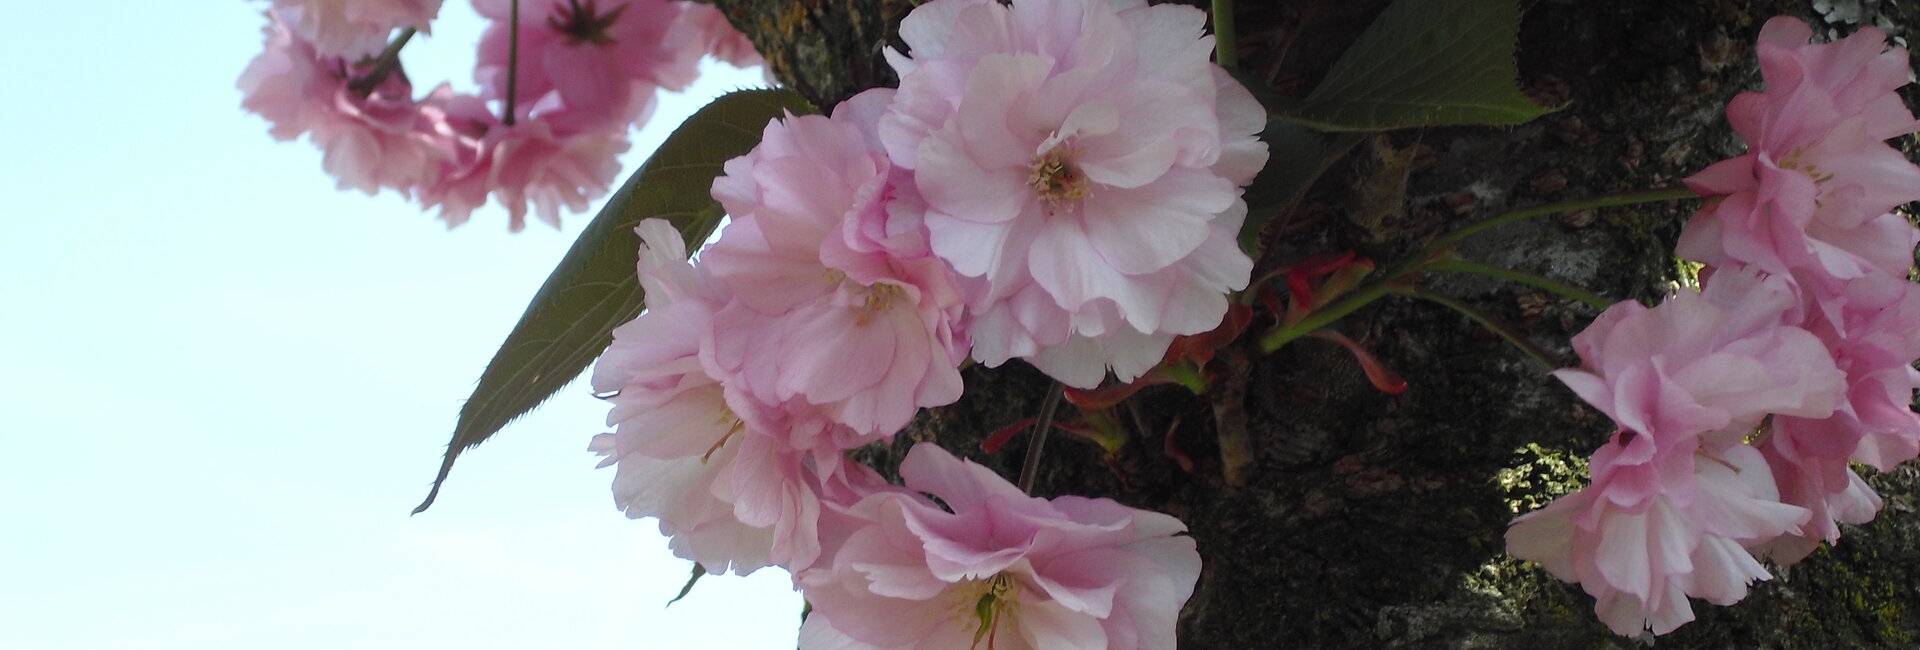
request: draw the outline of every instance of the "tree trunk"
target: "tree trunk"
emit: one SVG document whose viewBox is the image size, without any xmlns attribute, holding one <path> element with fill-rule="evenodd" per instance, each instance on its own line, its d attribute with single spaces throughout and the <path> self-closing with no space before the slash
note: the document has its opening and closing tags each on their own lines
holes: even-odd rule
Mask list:
<svg viewBox="0 0 1920 650">
<path fill-rule="evenodd" d="M 1404 299 L 1387 299 L 1336 324 L 1412 385 L 1397 397 L 1376 391 L 1344 348 L 1307 338 L 1266 356 L 1244 340 L 1210 365 L 1215 389 L 1201 397 L 1176 387 L 1149 388 L 1119 413 L 1130 438 L 1116 453 L 1059 431 L 1049 442 L 1037 493 L 1102 496 L 1181 517 L 1197 541 L 1206 567 L 1180 623 L 1186 648 L 1361 647 L 1628 647 L 1595 620 L 1590 596 L 1504 554 L 1502 534 L 1512 516 L 1585 484 L 1584 460 L 1612 428 L 1524 355 L 1454 311 Z M 1807 3 L 1783 0 L 1667 0 L 1656 2 L 1540 0 L 1527 4 L 1518 53 L 1523 86 L 1543 102 L 1568 104 L 1564 110 L 1515 128 L 1453 128 L 1398 132 L 1363 142 L 1293 211 L 1274 220 L 1262 270 L 1318 253 L 1352 250 L 1383 265 L 1395 264 L 1434 233 L 1509 209 L 1618 191 L 1669 185 L 1741 148 L 1722 117 L 1727 99 L 1759 84 L 1751 46 L 1762 21 L 1782 13 L 1823 25 Z M 1675 647 L 1913 647 L 1920 632 L 1920 538 L 1912 508 L 1920 479 L 1907 467 L 1870 479 L 1888 499 L 1881 515 L 1726 609 L 1695 601 L 1699 620 L 1660 640 Z M 1683 272 L 1671 255 L 1673 241 L 1695 201 L 1544 217 L 1475 236 L 1461 250 L 1474 261 L 1536 273 L 1617 299 L 1654 300 Z M 910 5 L 906 0 L 712 0 L 762 49 L 779 79 L 826 107 L 866 87 L 894 83 L 879 54 Z M 1385 4 L 1385 0 L 1240 0 L 1242 66 L 1286 94 L 1304 91 Z M 983 435 L 1037 412 L 1045 378 L 1016 361 L 998 369 L 970 368 L 962 402 L 923 414 L 893 448 L 869 453 L 884 468 L 913 441 L 932 440 L 1016 476 L 1025 438 L 990 456 L 978 451 Z M 1564 364 L 1576 363 L 1567 341 L 1597 313 L 1592 308 L 1492 279 L 1434 274 L 1423 283 L 1508 322 Z M 1254 458 L 1243 486 L 1229 487 L 1222 479 L 1218 440 L 1243 428 Z M 1881 3 L 1898 37 L 1915 10 Z M 1195 466 L 1184 471 L 1168 449 L 1183 450 Z"/>
</svg>

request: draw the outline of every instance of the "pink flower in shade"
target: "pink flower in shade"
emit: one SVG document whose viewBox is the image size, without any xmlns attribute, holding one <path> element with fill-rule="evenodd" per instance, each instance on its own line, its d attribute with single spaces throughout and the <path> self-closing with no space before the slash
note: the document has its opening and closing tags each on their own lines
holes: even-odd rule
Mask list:
<svg viewBox="0 0 1920 650">
<path fill-rule="evenodd" d="M 661 0 L 525 0 L 520 3 L 519 74 L 515 81 L 516 103 L 530 107 L 554 93 L 569 110 L 624 127 L 650 113 L 656 88 L 676 90 L 686 87 L 698 74 L 697 66 L 706 44 L 698 27 L 680 20 L 684 3 Z M 493 22 L 480 41 L 476 77 L 490 101 L 506 97 L 510 48 L 511 3 L 507 0 L 476 0 L 475 9 Z"/>
<path fill-rule="evenodd" d="M 1765 457 L 1743 442 L 1768 415 L 1822 418 L 1831 415 L 1845 388 L 1843 375 L 1818 337 L 1790 324 L 1802 318 L 1797 295 L 1786 281 L 1739 268 L 1713 272 L 1700 292 L 1682 290 L 1653 310 L 1632 302 L 1614 304 L 1573 340 L 1584 366 L 1554 373 L 1585 400 L 1609 415 L 1621 429 L 1593 456 L 1591 486 L 1515 520 L 1507 535 L 1510 554 L 1539 562 L 1560 578 L 1579 583 L 1597 599 L 1596 612 L 1616 632 L 1630 636 L 1648 628 L 1662 634 L 1693 618 L 1686 595 L 1726 605 L 1744 596 L 1747 583 L 1768 577 L 1748 551 L 1784 534 L 1796 534 L 1809 513 L 1803 508 L 1782 503 Z"/>
<path fill-rule="evenodd" d="M 1909 364 L 1920 355 L 1920 288 L 1900 277 L 1872 276 L 1849 281 L 1841 301 L 1842 324 L 1816 318 L 1809 328 L 1826 342 L 1848 381 L 1847 394 L 1831 417 L 1820 419 L 1776 416 L 1759 446 L 1769 462 L 1785 502 L 1808 508 L 1813 514 L 1801 534 L 1783 536 L 1763 549 L 1776 561 L 1787 565 L 1806 557 L 1821 541 L 1836 542 L 1840 534 L 1838 523 L 1862 524 L 1872 519 L 1882 501 L 1849 467 L 1850 462 L 1864 462 L 1886 471 L 1920 453 L 1920 417 L 1909 408 L 1914 389 L 1920 386 L 1920 377 Z"/>
<path fill-rule="evenodd" d="M 1727 606 L 1743 598 L 1750 583 L 1771 577 L 1746 548 L 1792 531 L 1808 517 L 1805 509 L 1780 503 L 1765 461 L 1754 448 L 1736 443 L 1718 452 L 1671 450 L 1659 473 L 1602 473 L 1602 455 L 1595 454 L 1595 484 L 1516 519 L 1506 536 L 1509 552 L 1517 558 L 1539 562 L 1558 578 L 1579 584 L 1596 599 L 1595 614 L 1617 634 L 1634 637 L 1647 629 L 1662 635 L 1694 619 L 1688 596 Z M 1623 430 L 1601 452 L 1618 447 L 1618 456 L 1655 453 L 1647 437 Z M 1632 502 L 1622 503 L 1622 492 L 1632 495 Z"/>
<path fill-rule="evenodd" d="M 1121 650 L 1175 647 L 1175 621 L 1197 578 L 1201 564 L 1192 538 L 1179 535 L 1186 527 L 1171 516 L 1129 508 L 1109 500 L 1066 496 L 1048 500 L 1028 496 L 985 467 L 959 460 L 933 444 L 920 443 L 909 452 L 900 469 L 907 488 L 939 497 L 946 510 L 918 495 L 890 492 L 870 496 L 846 509 L 861 525 L 840 544 L 831 561 L 798 576 L 814 611 L 801 630 L 802 650 L 889 648 L 936 649 L 965 648 L 1110 648 Z"/>
<path fill-rule="evenodd" d="M 383 48 L 394 29 L 410 27 L 426 33 L 442 4 L 442 0 L 271 0 L 273 11 L 282 17 L 306 41 L 311 42 L 322 55 L 353 60 L 374 55 Z"/>
<path fill-rule="evenodd" d="M 442 85 L 422 104 L 449 161 L 419 194 L 423 206 L 442 206 L 441 218 L 451 227 L 462 224 L 492 194 L 509 211 L 511 231 L 523 230 L 529 202 L 540 219 L 558 228 L 562 206 L 574 212 L 586 211 L 591 200 L 606 193 L 620 170 L 617 156 L 628 148 L 624 125 L 577 126 L 564 120 L 565 110 L 536 116 L 532 109 L 510 126 L 494 116 L 482 98 L 457 94 Z"/>
<path fill-rule="evenodd" d="M 913 169 L 916 186 L 928 205 L 925 221 L 933 251 L 966 278 L 975 358 L 992 365 L 1023 356 L 1071 386 L 1098 385 L 1109 367 L 1126 380 L 1157 363 L 1173 336 L 1208 331 L 1224 316 L 1226 292 L 1244 287 L 1252 263 L 1232 244 L 1243 216 L 1238 190 L 1265 159 L 1265 148 L 1253 139 L 1265 115 L 1246 92 L 1217 74 L 1208 59 L 1212 41 L 1201 33 L 1206 16 L 1194 8 L 1132 1 L 1018 2 L 1008 6 L 985 0 L 937 0 L 914 9 L 901 28 L 913 57 L 888 53 L 903 82 L 892 109 L 880 124 L 880 135 L 896 164 Z"/>
<path fill-rule="evenodd" d="M 1748 154 L 1718 163 L 1688 179 L 1688 185 L 1711 200 L 1685 227 L 1676 250 L 1681 256 L 1719 266 L 1743 264 L 1792 279 L 1822 296 L 1838 295 L 1840 283 L 1870 274 L 1905 275 L 1918 234 L 1905 220 L 1887 213 L 1895 206 L 1920 198 L 1920 170 L 1882 141 L 1920 127 L 1894 90 L 1908 81 L 1907 55 L 1903 48 L 1884 49 L 1884 33 L 1868 27 L 1835 44 L 1808 45 L 1811 30 L 1793 18 L 1774 18 L 1763 28 L 1758 46 L 1767 92 L 1741 94 L 1728 107 L 1729 122 L 1753 149 Z"/>
<path fill-rule="evenodd" d="M 1751 547 L 1756 555 L 1766 556 L 1782 566 L 1794 564 L 1808 556 L 1823 542 L 1837 542 L 1840 536 L 1839 523 L 1863 524 L 1872 520 L 1882 506 L 1882 499 L 1849 466 L 1846 460 L 1820 456 L 1798 446 L 1808 439 L 1835 432 L 1823 430 L 1822 422 L 1796 419 L 1790 423 L 1776 420 L 1767 442 L 1758 446 L 1773 475 L 1781 502 L 1805 508 L 1809 512 L 1807 520 L 1796 530 L 1791 530 Z"/>
<path fill-rule="evenodd" d="M 368 71 L 366 65 L 351 65 L 341 58 L 324 56 L 271 11 L 265 50 L 249 64 L 237 84 L 244 94 L 242 106 L 266 118 L 271 124 L 270 134 L 285 141 L 305 133 L 324 154 L 323 165 L 342 189 L 353 188 L 372 195 L 384 186 L 410 196 L 419 187 L 432 181 L 446 154 L 431 134 L 422 128 L 427 124 L 411 95 L 412 89 L 404 74 L 396 72 L 385 77 L 379 85 L 363 93 L 351 84 Z"/>
<path fill-rule="evenodd" d="M 1652 437 L 1662 446 L 1690 436 L 1714 434 L 1705 446 L 1718 447 L 1743 439 L 1769 414 L 1809 417 L 1828 417 L 1844 392 L 1844 376 L 1819 338 L 1795 325 L 1803 319 L 1799 298 L 1787 281 L 1740 267 L 1713 272 L 1699 291 L 1681 289 L 1654 309 L 1630 301 L 1614 304 L 1572 340 L 1584 367 L 1555 371 L 1555 376 L 1626 430 Z"/>
<path fill-rule="evenodd" d="M 757 148 L 727 163 L 712 192 L 734 220 L 702 259 L 738 300 L 720 317 L 746 325 L 715 336 L 720 364 L 739 372 L 738 383 L 764 404 L 777 405 L 796 400 L 860 435 L 834 444 L 852 446 L 895 433 L 921 407 L 949 404 L 962 393 L 958 365 L 967 352 L 964 335 L 957 330 L 964 303 L 944 263 L 928 254 L 918 224 L 918 206 L 904 175 L 896 172 L 857 118 L 879 114 L 860 105 L 882 106 L 892 91 L 876 89 L 845 103 L 833 116 L 792 116 L 769 123 Z"/>
<path fill-rule="evenodd" d="M 784 443 L 784 422 L 766 421 L 767 412 L 739 413 L 731 402 L 725 375 L 716 375 L 702 350 L 715 332 L 730 326 L 714 314 L 730 300 L 726 287 L 687 262 L 682 237 L 665 221 L 649 218 L 637 228 L 644 241 L 637 269 L 649 303 L 648 312 L 615 330 L 615 340 L 593 369 L 593 386 L 614 404 L 607 418 L 617 431 L 596 436 L 589 449 L 606 457 L 601 466 L 617 465 L 614 489 L 616 503 L 631 517 L 655 517 L 677 555 L 700 563 L 714 573 L 746 573 L 773 563 L 797 570 L 810 566 L 819 555 L 822 501 L 852 503 L 858 495 L 886 490 L 883 479 L 869 469 L 831 454 L 798 453 Z"/>
<path fill-rule="evenodd" d="M 1864 27 L 1839 42 L 1809 45 L 1813 30 L 1800 20 L 1785 16 L 1768 20 L 1758 37 L 1757 51 L 1766 85 L 1766 93 L 1749 95 L 1745 102 L 1766 102 L 1772 108 L 1747 114 L 1741 133 L 1758 146 L 1778 152 L 1824 138 L 1829 127 L 1839 122 L 1857 120 L 1868 135 L 1882 140 L 1914 132 L 1920 125 L 1895 91 L 1909 82 L 1910 64 L 1904 47 L 1886 47 L 1887 35 L 1876 27 Z"/>
<path fill-rule="evenodd" d="M 1892 291 L 1878 292 L 1858 281 L 1848 288 L 1858 290 L 1855 296 L 1879 292 L 1879 296 L 1858 300 L 1849 312 L 1853 328 L 1845 345 L 1836 347 L 1835 358 L 1846 364 L 1850 385 L 1845 407 L 1864 433 L 1850 460 L 1872 466 L 1885 472 L 1920 455 L 1920 417 L 1911 408 L 1913 391 L 1920 386 L 1920 374 L 1911 366 L 1920 356 L 1920 288 L 1906 281 L 1887 278 L 1878 283 Z"/>
</svg>

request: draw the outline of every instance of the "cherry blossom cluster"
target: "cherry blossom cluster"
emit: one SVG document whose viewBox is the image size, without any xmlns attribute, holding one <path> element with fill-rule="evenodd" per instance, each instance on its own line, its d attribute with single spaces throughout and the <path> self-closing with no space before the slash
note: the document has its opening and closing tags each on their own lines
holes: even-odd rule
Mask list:
<svg viewBox="0 0 1920 650">
<path fill-rule="evenodd" d="M 897 487 L 844 453 L 892 437 L 922 408 L 951 404 L 962 395 L 960 365 L 970 357 L 989 366 L 1022 357 L 1069 386 L 1094 387 L 1111 374 L 1131 380 L 1161 361 L 1174 337 L 1211 331 L 1227 312 L 1227 292 L 1246 287 L 1252 263 L 1234 242 L 1246 211 L 1241 191 L 1265 161 L 1262 107 L 1208 60 L 1213 46 L 1199 9 L 1131 0 L 936 0 L 917 7 L 901 25 L 908 52 L 888 52 L 902 85 L 863 92 L 822 116 L 790 116 L 769 123 L 754 151 L 727 162 L 711 193 L 733 220 L 693 264 L 681 236 L 662 220 L 644 221 L 638 269 L 649 310 L 620 328 L 593 372 L 593 386 L 611 400 L 610 426 L 590 447 L 615 467 L 615 501 L 631 517 L 655 517 L 675 552 L 717 573 L 780 566 L 790 571 L 814 607 L 801 636 L 802 648 L 1162 648 L 1174 646 L 1175 619 L 1197 580 L 1200 558 L 1180 521 L 1103 499 L 1031 497 L 992 471 L 922 442 L 903 460 Z"/>
<path fill-rule="evenodd" d="M 480 42 L 476 78 L 482 89 L 478 95 L 458 93 L 444 83 L 419 98 L 396 60 L 380 58 L 395 30 L 412 29 L 425 33 L 441 7 L 441 0 L 270 0 L 266 47 L 238 79 L 245 108 L 269 120 L 273 137 L 287 141 L 304 134 L 324 153 L 323 166 L 341 186 L 373 194 L 385 188 L 435 208 L 450 226 L 459 225 L 491 196 L 510 212 L 512 230 L 523 229 L 530 204 L 541 219 L 557 227 L 561 206 L 578 213 L 609 189 L 620 167 L 615 157 L 628 148 L 627 130 L 646 121 L 658 90 L 682 90 L 696 78 L 700 57 L 710 54 L 741 67 L 761 63 L 748 42 L 710 5 L 662 0 L 630 0 L 600 4 L 593 0 L 521 0 L 516 49 L 512 0 L 474 0 L 475 9 L 491 22 Z M 518 59 L 517 75 L 508 75 L 509 62 Z"/>
<path fill-rule="evenodd" d="M 1708 202 L 1683 228 L 1678 255 L 1704 263 L 1701 288 L 1681 290 L 1653 309 L 1631 302 L 1615 304 L 1573 340 L 1584 366 L 1554 373 L 1620 427 L 1591 460 L 1592 485 L 1517 519 L 1506 536 L 1512 555 L 1534 561 L 1595 596 L 1598 616 L 1618 634 L 1665 633 L 1693 619 L 1689 596 L 1724 606 L 1744 597 L 1751 582 L 1770 578 L 1760 558 L 1788 565 L 1840 537 L 1839 523 L 1860 524 L 1873 518 L 1882 502 L 1849 464 L 1862 463 L 1885 470 L 1920 453 L 1920 418 L 1909 408 L 1920 377 L 1910 366 L 1920 355 L 1920 288 L 1907 280 L 1920 232 L 1893 208 L 1920 198 L 1920 170 L 1884 141 L 1920 127 L 1894 90 L 1908 82 L 1907 52 L 1885 46 L 1885 34 L 1869 26 L 1838 42 L 1810 45 L 1811 29 L 1796 19 L 1776 18 L 1764 25 L 1757 46 L 1766 92 L 1741 94 L 1728 106 L 1729 121 L 1751 150 L 1687 179 Z"/>
</svg>

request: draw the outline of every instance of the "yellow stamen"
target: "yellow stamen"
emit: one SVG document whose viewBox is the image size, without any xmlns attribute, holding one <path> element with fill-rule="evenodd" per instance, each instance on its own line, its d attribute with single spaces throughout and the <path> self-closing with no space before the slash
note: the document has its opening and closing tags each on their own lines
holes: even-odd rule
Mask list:
<svg viewBox="0 0 1920 650">
<path fill-rule="evenodd" d="M 1057 147 L 1034 158 L 1028 185 L 1035 190 L 1039 197 L 1051 207 L 1072 210 L 1073 202 L 1090 195 L 1089 181 L 1070 166 L 1070 157 L 1079 152 L 1063 147 Z"/>
<path fill-rule="evenodd" d="M 856 320 L 857 324 L 865 325 L 876 313 L 890 309 L 892 301 L 903 294 L 901 288 L 892 284 L 881 283 L 867 287 L 860 313 Z"/>
</svg>

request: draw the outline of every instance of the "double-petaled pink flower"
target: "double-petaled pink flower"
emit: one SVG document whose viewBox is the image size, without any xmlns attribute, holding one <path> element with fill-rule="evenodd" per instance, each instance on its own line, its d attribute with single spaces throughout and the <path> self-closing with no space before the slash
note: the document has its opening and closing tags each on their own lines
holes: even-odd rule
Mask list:
<svg viewBox="0 0 1920 650">
<path fill-rule="evenodd" d="M 1510 553 L 1539 562 L 1561 579 L 1578 582 L 1597 599 L 1596 612 L 1615 632 L 1631 636 L 1646 628 L 1662 634 L 1693 618 L 1687 595 L 1726 605 L 1743 598 L 1748 583 L 1768 576 L 1748 549 L 1800 530 L 1808 510 L 1780 502 L 1778 489 L 1761 453 L 1744 442 L 1769 415 L 1821 418 L 1831 415 L 1845 388 L 1844 377 L 1821 341 L 1809 331 L 1788 324 L 1802 317 L 1798 297 L 1787 282 L 1748 270 L 1723 270 L 1711 276 L 1702 291 L 1682 290 L 1652 310 L 1631 301 L 1613 305 L 1573 340 L 1584 366 L 1555 372 L 1556 376 L 1621 428 L 1593 457 L 1591 486 L 1517 519 L 1506 536 Z"/>
<path fill-rule="evenodd" d="M 1883 141 L 1918 125 L 1894 90 L 1908 81 L 1907 56 L 1901 48 L 1884 49 L 1884 33 L 1868 27 L 1837 43 L 1809 46 L 1810 28 L 1794 19 L 1776 18 L 1763 27 L 1758 48 L 1767 90 L 1738 96 L 1727 110 L 1732 126 L 1752 147 L 1745 155 L 1713 165 L 1687 181 L 1709 201 L 1683 230 L 1677 253 L 1709 264 L 1701 293 L 1683 291 L 1653 310 L 1629 302 L 1612 307 L 1574 341 L 1585 368 L 1555 373 L 1583 398 L 1611 416 L 1622 430 L 1592 458 L 1593 485 L 1516 520 L 1508 534 L 1509 550 L 1588 590 L 1603 621 L 1620 634 L 1664 633 L 1693 618 L 1687 596 L 1727 605 L 1745 595 L 1747 583 L 1769 577 L 1756 555 L 1791 564 L 1840 534 L 1839 525 L 1872 519 L 1881 501 L 1848 464 L 1861 461 L 1886 469 L 1920 452 L 1920 419 L 1909 406 L 1920 377 L 1909 365 L 1920 355 L 1920 289 L 1906 280 L 1920 233 L 1890 209 L 1920 197 L 1920 170 Z"/>
<path fill-rule="evenodd" d="M 961 383 L 957 368 L 968 350 L 960 321 L 964 302 L 945 263 L 927 253 L 912 187 L 871 138 L 872 122 L 892 92 L 876 89 L 844 104 L 833 116 L 790 116 L 767 125 L 761 143 L 748 155 L 729 161 L 712 191 L 734 220 L 702 260 L 730 288 L 738 302 L 723 316 L 739 325 L 716 335 L 723 363 L 738 368 L 740 386 L 769 405 L 799 400 L 861 435 L 839 444 L 847 448 L 895 433 L 921 407 L 944 405 L 960 397 Z"/>
<path fill-rule="evenodd" d="M 680 20 L 693 27 L 701 44 L 699 49 L 718 60 L 740 68 L 765 65 L 765 60 L 746 36 L 732 26 L 723 13 L 712 5 L 694 2 L 682 2 L 683 10 Z"/>
<path fill-rule="evenodd" d="M 1808 45 L 1811 30 L 1797 19 L 1781 17 L 1767 22 L 1757 43 L 1767 91 L 1738 95 L 1728 107 L 1729 122 L 1751 147 L 1750 153 L 1715 164 L 1687 180 L 1690 186 L 1710 200 L 1683 231 L 1676 251 L 1683 257 L 1716 266 L 1745 265 L 1794 280 L 1820 302 L 1840 296 L 1845 282 L 1872 274 L 1904 277 L 1920 234 L 1903 218 L 1889 213 L 1893 207 L 1920 198 L 1920 170 L 1883 140 L 1913 131 L 1918 125 L 1894 90 L 1907 83 L 1909 72 L 1904 48 L 1884 48 L 1885 34 L 1869 26 L 1836 43 Z"/>
<path fill-rule="evenodd" d="M 381 51 L 394 29 L 415 28 L 424 33 L 429 31 L 430 22 L 436 17 L 443 0 L 271 0 L 272 9 L 304 40 L 311 43 L 322 56 L 341 57 L 352 63 Z"/>
<path fill-rule="evenodd" d="M 590 448 L 606 457 L 601 466 L 618 465 L 613 489 L 616 502 L 630 517 L 654 517 L 676 553 L 717 573 L 728 571 L 744 574 L 771 564 L 802 571 L 820 556 L 822 501 L 851 503 L 860 494 L 884 490 L 884 481 L 867 468 L 841 458 L 838 449 L 813 449 L 792 444 L 790 432 L 810 426 L 799 418 L 757 405 L 730 386 L 733 376 L 713 363 L 712 342 L 716 334 L 735 325 L 716 316 L 734 299 L 725 285 L 687 262 L 681 235 L 665 221 L 649 219 L 638 228 L 644 242 L 638 268 L 649 311 L 614 331 L 615 341 L 594 367 L 593 386 L 613 404 L 607 420 L 616 432 L 596 436 Z"/>
<path fill-rule="evenodd" d="M 679 90 L 689 85 L 698 74 L 697 64 L 708 42 L 701 26 L 682 20 L 683 3 L 666 0 L 523 0 L 519 7 L 518 74 L 515 80 L 515 102 L 530 107 L 554 95 L 575 115 L 590 116 L 622 124 L 643 120 L 651 111 L 657 89 Z M 511 7 L 509 0 L 482 0 L 475 3 L 476 10 L 493 22 L 480 41 L 476 76 L 490 101 L 507 97 L 508 65 L 512 57 Z"/>
<path fill-rule="evenodd" d="M 450 226 L 462 224 L 473 210 L 494 198 L 509 211 L 512 230 L 523 228 L 529 207 L 544 221 L 557 226 L 561 207 L 578 213 L 609 190 L 618 169 L 617 155 L 627 149 L 626 130 L 650 115 L 658 89 L 682 89 L 696 77 L 699 57 L 710 52 L 741 65 L 757 61 L 750 45 L 713 8 L 663 0 L 634 0 L 603 5 L 595 0 L 529 0 L 521 4 L 518 76 L 513 101 L 506 103 L 508 60 L 513 59 L 508 0 L 477 1 L 476 9 L 495 21 L 482 40 L 477 75 L 484 89 L 480 96 L 456 94 L 444 85 L 417 101 L 405 73 L 390 61 L 373 84 L 374 58 L 397 27 L 425 30 L 440 6 L 440 0 L 273 0 L 266 49 L 242 75 L 243 106 L 269 119 L 275 138 L 290 139 L 305 133 L 325 154 L 324 168 L 344 187 L 373 193 L 385 187 L 438 208 Z M 511 104 L 513 116 L 493 114 Z"/>
<path fill-rule="evenodd" d="M 1903 278 L 1875 275 L 1850 281 L 1837 301 L 1840 323 L 1827 318 L 1814 318 L 1808 327 L 1826 343 L 1846 378 L 1847 390 L 1833 414 L 1827 418 L 1776 417 L 1758 444 L 1773 470 L 1785 502 L 1808 508 L 1813 514 L 1800 534 L 1782 536 L 1763 549 L 1777 562 L 1788 564 L 1804 558 L 1822 542 L 1837 542 L 1840 536 L 1839 523 L 1863 524 L 1872 519 L 1882 502 L 1849 465 L 1858 461 L 1886 471 L 1920 453 L 1920 417 L 1911 410 L 1911 401 L 1920 376 L 1910 365 L 1920 354 L 1920 288 Z"/>
<path fill-rule="evenodd" d="M 589 120 L 584 124 L 530 111 L 518 111 L 522 116 L 511 125 L 494 115 L 481 97 L 454 93 L 444 84 L 422 102 L 422 109 L 448 160 L 418 194 L 423 207 L 440 206 L 442 219 L 451 227 L 460 225 L 491 196 L 509 212 L 509 228 L 516 232 L 524 227 L 530 204 L 536 217 L 557 228 L 562 206 L 576 213 L 588 209 L 590 200 L 606 193 L 620 171 L 617 156 L 629 148 L 624 126 Z"/>
<path fill-rule="evenodd" d="M 1157 364 L 1173 336 L 1206 331 L 1217 325 L 1226 308 L 1225 292 L 1244 287 L 1252 264 L 1233 243 L 1243 211 L 1238 191 L 1265 160 L 1265 148 L 1254 140 L 1265 114 L 1245 91 L 1218 76 L 1208 57 L 1212 41 L 1201 34 L 1206 16 L 1190 7 L 1098 0 L 1001 4 L 987 0 L 937 0 L 915 9 L 900 29 L 912 56 L 888 53 L 903 82 L 892 108 L 881 124 L 881 136 L 895 163 L 913 170 L 915 185 L 927 202 L 926 225 L 933 251 L 967 279 L 975 357 L 991 365 L 1022 356 L 1071 386 L 1092 387 L 1111 369 L 1126 380 Z"/>
<path fill-rule="evenodd" d="M 1909 81 L 1906 50 L 1885 47 L 1885 34 L 1869 26 L 1834 44 L 1807 44 L 1812 31 L 1797 19 L 1775 18 L 1764 26 L 1757 46 L 1767 91 L 1740 95 L 1728 108 L 1729 121 L 1752 149 L 1748 154 L 1713 165 L 1688 181 L 1710 201 L 1683 231 L 1678 253 L 1716 265 L 1753 267 L 1795 283 L 1808 310 L 1801 323 L 1824 342 L 1847 377 L 1847 394 L 1829 418 L 1778 417 L 1758 443 L 1774 471 L 1784 500 L 1813 511 L 1805 531 L 1776 539 L 1764 548 L 1775 560 L 1790 563 L 1807 555 L 1822 541 L 1837 541 L 1840 523 L 1864 523 L 1879 509 L 1879 498 L 1846 465 L 1864 461 L 1885 469 L 1920 452 L 1920 422 L 1909 407 L 1917 377 L 1909 365 L 1920 353 L 1913 333 L 1920 324 L 1908 275 L 1920 233 L 1891 208 L 1920 198 L 1920 169 L 1883 141 L 1920 127 L 1895 90 Z"/>
<path fill-rule="evenodd" d="M 907 489 L 936 496 L 944 508 L 917 494 L 894 490 L 870 496 L 845 509 L 853 527 L 831 560 L 798 577 L 814 610 L 801 630 L 801 650 L 998 648 L 1139 650 L 1175 647 L 1175 619 L 1197 580 L 1201 562 L 1183 524 L 1167 515 L 1129 508 L 1109 500 L 1066 496 L 1048 500 L 1029 496 L 987 468 L 956 458 L 933 444 L 917 444 L 899 468 Z"/>
<path fill-rule="evenodd" d="M 269 11 L 266 49 L 248 65 L 237 84 L 243 93 L 242 106 L 268 119 L 272 136 L 287 141 L 305 134 L 324 154 L 323 165 L 343 189 L 351 188 L 372 194 L 385 187 L 409 196 L 432 180 L 449 155 L 434 136 L 411 95 L 413 89 L 403 74 L 389 74 L 376 86 L 361 88 L 355 84 L 370 68 L 338 56 L 325 55 L 273 12 Z"/>
</svg>

